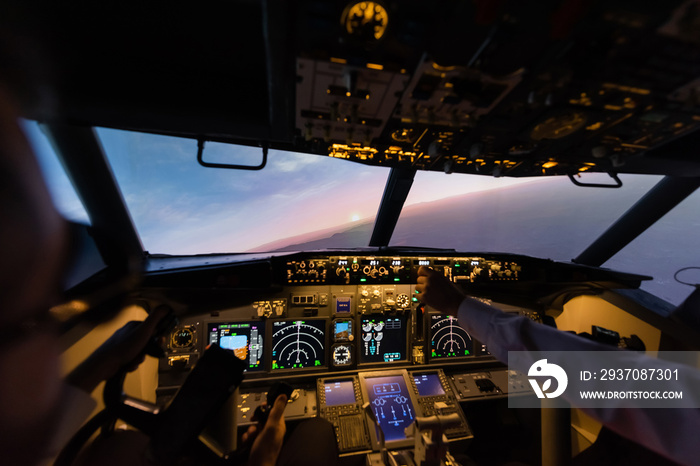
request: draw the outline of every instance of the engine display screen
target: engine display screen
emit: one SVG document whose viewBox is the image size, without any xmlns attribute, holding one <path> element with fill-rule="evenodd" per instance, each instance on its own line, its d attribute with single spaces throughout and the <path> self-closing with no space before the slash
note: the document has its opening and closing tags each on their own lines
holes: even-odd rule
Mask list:
<svg viewBox="0 0 700 466">
<path fill-rule="evenodd" d="M 309 320 L 277 321 L 272 322 L 272 370 L 318 367 L 325 366 L 326 321 L 322 319 L 307 319 Z"/>
<path fill-rule="evenodd" d="M 405 317 L 363 317 L 361 320 L 361 341 L 359 342 L 360 350 L 360 363 L 372 363 L 401 361 L 406 359 L 406 321 Z"/>
<path fill-rule="evenodd" d="M 384 434 L 386 442 L 407 439 L 404 429 L 412 424 L 415 418 L 415 411 L 403 376 L 399 375 L 378 377 L 369 377 L 364 379 L 364 383 L 371 407 Z"/>
<path fill-rule="evenodd" d="M 473 342 L 471 337 L 459 324 L 456 318 L 448 315 L 436 314 L 431 314 L 430 319 L 431 357 L 440 359 L 468 357 L 473 355 Z"/>
<path fill-rule="evenodd" d="M 413 377 L 419 396 L 423 397 L 428 396 L 433 396 L 444 395 L 445 393 L 437 373 L 429 373 L 427 374 L 414 374 Z"/>
<path fill-rule="evenodd" d="M 331 406 L 351 404 L 356 403 L 353 380 L 339 380 L 337 381 L 324 381 L 325 401 L 326 406 Z"/>
<path fill-rule="evenodd" d="M 251 322 L 240 322 L 208 323 L 208 344 L 216 344 L 225 349 L 230 350 L 240 359 L 244 361 L 247 367 L 246 371 L 255 371 L 264 369 L 263 362 L 263 347 L 264 323 L 256 321 Z"/>
</svg>

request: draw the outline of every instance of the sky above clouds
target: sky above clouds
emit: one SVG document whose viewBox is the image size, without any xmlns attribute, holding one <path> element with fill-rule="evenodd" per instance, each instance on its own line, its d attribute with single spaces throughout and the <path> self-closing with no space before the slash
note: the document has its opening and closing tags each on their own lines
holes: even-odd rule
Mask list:
<svg viewBox="0 0 700 466">
<path fill-rule="evenodd" d="M 196 140 L 99 128 L 97 132 L 145 249 L 151 253 L 192 254 L 247 251 L 280 239 L 342 226 L 356 221 L 372 221 L 376 215 L 389 172 L 389 168 L 368 166 L 328 157 L 270 150 L 267 167 L 260 171 L 227 170 L 201 167 L 196 160 Z M 422 203 L 465 193 L 530 181 L 421 172 L 417 174 L 407 205 Z M 68 219 L 86 222 L 88 217 L 48 144 L 35 123 L 25 122 L 25 128 L 37 151 L 57 203 Z M 255 165 L 261 161 L 261 148 L 207 142 L 204 153 L 204 160 Z"/>
</svg>

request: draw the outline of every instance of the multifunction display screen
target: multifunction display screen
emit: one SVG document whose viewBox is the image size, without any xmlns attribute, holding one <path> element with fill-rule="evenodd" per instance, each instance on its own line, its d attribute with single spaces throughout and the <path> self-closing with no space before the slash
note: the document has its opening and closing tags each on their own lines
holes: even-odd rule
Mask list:
<svg viewBox="0 0 700 466">
<path fill-rule="evenodd" d="M 245 362 L 248 371 L 264 370 L 263 359 L 263 348 L 264 324 L 261 322 L 227 322 L 223 323 L 208 323 L 208 344 L 216 344 L 225 349 L 231 350 L 237 357 Z"/>
<path fill-rule="evenodd" d="M 412 424 L 415 418 L 415 412 L 403 376 L 398 375 L 364 378 L 365 388 L 373 411 L 387 441 L 407 439 L 404 429 Z"/>
<path fill-rule="evenodd" d="M 360 363 L 372 363 L 401 361 L 406 359 L 406 322 L 405 317 L 363 317 L 361 320 L 361 338 L 359 342 L 360 350 Z"/>
<path fill-rule="evenodd" d="M 310 319 L 309 320 L 277 321 L 272 322 L 272 370 L 317 367 L 325 366 L 325 342 L 326 320 Z"/>
<path fill-rule="evenodd" d="M 328 381 L 324 382 L 325 402 L 326 406 L 331 406 L 351 404 L 355 403 L 356 399 L 355 398 L 354 385 L 352 380 L 341 380 L 337 381 Z"/>
<path fill-rule="evenodd" d="M 468 357 L 473 355 L 473 342 L 471 337 L 459 324 L 457 319 L 453 316 L 438 314 L 431 314 L 430 319 L 431 357 L 440 359 Z"/>
<path fill-rule="evenodd" d="M 445 393 L 437 373 L 430 373 L 428 374 L 414 374 L 413 378 L 420 397 L 444 395 Z"/>
</svg>

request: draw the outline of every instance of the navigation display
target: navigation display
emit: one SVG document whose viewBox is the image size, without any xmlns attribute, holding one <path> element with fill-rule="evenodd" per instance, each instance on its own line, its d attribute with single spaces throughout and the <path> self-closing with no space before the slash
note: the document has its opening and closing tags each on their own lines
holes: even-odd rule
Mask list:
<svg viewBox="0 0 700 466">
<path fill-rule="evenodd" d="M 208 323 L 208 344 L 216 344 L 225 349 L 230 350 L 240 359 L 244 361 L 247 367 L 246 371 L 256 371 L 264 369 L 263 362 L 263 347 L 264 323 L 257 321 L 251 322 L 234 322 Z"/>
<path fill-rule="evenodd" d="M 471 337 L 459 324 L 456 318 L 448 315 L 438 314 L 431 314 L 430 319 L 431 358 L 461 358 L 473 355 L 473 342 Z"/>
<path fill-rule="evenodd" d="M 324 383 L 325 401 L 326 406 L 334 406 L 339 405 L 352 404 L 356 402 L 354 388 L 353 380 L 340 380 L 338 381 L 327 381 Z"/>
<path fill-rule="evenodd" d="M 429 373 L 427 374 L 413 374 L 413 377 L 419 396 L 423 397 L 428 396 L 433 396 L 444 395 L 445 393 L 437 373 Z"/>
<path fill-rule="evenodd" d="M 322 319 L 307 319 L 309 320 L 277 321 L 272 322 L 272 370 L 317 367 L 325 366 L 326 321 Z"/>
<path fill-rule="evenodd" d="M 362 317 L 361 322 L 360 358 L 359 363 L 372 363 L 401 361 L 406 359 L 406 317 Z"/>
<path fill-rule="evenodd" d="M 404 429 L 413 423 L 415 416 L 413 405 L 403 376 L 399 375 L 377 377 L 368 377 L 364 379 L 365 389 L 376 418 L 383 432 L 386 442 L 407 439 Z"/>
</svg>

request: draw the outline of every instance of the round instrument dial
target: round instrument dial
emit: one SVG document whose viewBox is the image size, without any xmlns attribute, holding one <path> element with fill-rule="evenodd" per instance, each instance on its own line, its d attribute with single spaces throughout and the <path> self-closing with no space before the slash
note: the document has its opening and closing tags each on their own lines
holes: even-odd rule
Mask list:
<svg viewBox="0 0 700 466">
<path fill-rule="evenodd" d="M 335 345 L 332 350 L 332 357 L 334 366 L 346 366 L 352 364 L 352 346 L 349 344 L 341 344 L 339 345 Z"/>
<path fill-rule="evenodd" d="M 404 309 L 409 307 L 410 305 L 410 299 L 408 295 L 404 294 L 401 294 L 397 296 L 396 301 L 396 305 L 400 308 Z"/>
<path fill-rule="evenodd" d="M 346 31 L 349 35 L 365 41 L 379 40 L 383 37 L 387 29 L 389 18 L 388 13 L 384 6 L 378 2 L 368 1 L 365 1 L 352 4 L 346 8 L 341 21 Z"/>
<path fill-rule="evenodd" d="M 194 343 L 194 333 L 192 329 L 188 327 L 178 328 L 173 331 L 171 335 L 171 348 L 186 348 L 191 347 Z"/>
</svg>

